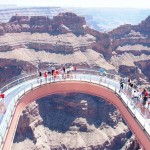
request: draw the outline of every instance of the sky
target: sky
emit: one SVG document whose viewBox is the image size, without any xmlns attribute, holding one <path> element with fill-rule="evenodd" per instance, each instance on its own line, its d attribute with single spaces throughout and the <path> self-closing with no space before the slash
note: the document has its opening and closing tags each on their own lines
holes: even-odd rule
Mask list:
<svg viewBox="0 0 150 150">
<path fill-rule="evenodd" d="M 118 8 L 116 7 L 123 8 L 150 8 L 150 0 L 0 0 L 0 5 L 3 5 L 14 4 L 18 6 L 52 6 L 69 7 L 111 7 Z"/>
</svg>

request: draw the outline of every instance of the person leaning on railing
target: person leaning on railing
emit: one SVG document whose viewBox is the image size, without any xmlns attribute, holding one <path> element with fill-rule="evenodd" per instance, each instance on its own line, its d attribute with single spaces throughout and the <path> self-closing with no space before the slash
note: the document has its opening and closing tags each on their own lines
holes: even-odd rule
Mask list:
<svg viewBox="0 0 150 150">
<path fill-rule="evenodd" d="M 4 100 L 5 94 L 0 91 L 0 102 L 3 98 Z"/>
<path fill-rule="evenodd" d="M 37 83 L 42 83 L 42 77 L 41 79 L 42 75 L 42 72 L 41 71 L 37 72 L 39 73 L 39 75 L 37 79 Z"/>
<path fill-rule="evenodd" d="M 147 101 L 148 102 L 147 105 L 148 103 L 148 108 L 149 110 L 150 102 L 150 94 Z"/>
<path fill-rule="evenodd" d="M 132 94 L 132 98 L 134 103 L 137 104 L 137 103 L 139 99 L 139 95 L 137 91 L 135 89 L 134 92 Z"/>
<path fill-rule="evenodd" d="M 47 72 L 43 72 L 45 73 L 43 74 L 45 79 L 46 82 L 47 80 L 47 75 L 48 77 Z"/>
<path fill-rule="evenodd" d="M 145 89 L 144 88 L 142 93 L 143 101 L 143 105 L 144 107 L 146 103 L 148 98 L 148 91 Z"/>
<path fill-rule="evenodd" d="M 120 89 L 119 91 L 120 93 L 122 89 L 123 91 L 124 83 L 124 82 L 122 78 L 120 80 Z"/>
<path fill-rule="evenodd" d="M 39 72 L 39 77 L 43 76 L 42 75 L 42 72 L 40 70 Z"/>
</svg>

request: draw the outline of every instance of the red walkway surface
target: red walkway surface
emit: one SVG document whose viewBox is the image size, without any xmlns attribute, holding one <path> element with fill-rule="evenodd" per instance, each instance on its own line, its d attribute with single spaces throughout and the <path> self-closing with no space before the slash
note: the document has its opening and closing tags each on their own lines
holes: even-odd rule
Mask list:
<svg viewBox="0 0 150 150">
<path fill-rule="evenodd" d="M 19 118 L 24 108 L 29 104 L 36 100 L 46 96 L 49 95 L 55 94 L 62 93 L 76 92 L 85 93 L 101 97 L 105 99 L 107 101 L 111 103 L 119 110 L 129 127 L 136 136 L 138 140 L 145 150 L 150 150 L 150 140 L 149 138 L 136 121 L 121 101 L 114 92 L 102 86 L 97 85 L 92 83 L 80 82 L 76 81 L 70 81 L 66 82 L 62 82 L 49 84 L 43 85 L 37 88 L 30 91 L 23 96 L 20 100 L 18 104 L 12 120 L 11 125 L 8 132 L 3 148 L 3 150 L 10 150 L 13 140 L 14 136 L 17 126 Z"/>
</svg>

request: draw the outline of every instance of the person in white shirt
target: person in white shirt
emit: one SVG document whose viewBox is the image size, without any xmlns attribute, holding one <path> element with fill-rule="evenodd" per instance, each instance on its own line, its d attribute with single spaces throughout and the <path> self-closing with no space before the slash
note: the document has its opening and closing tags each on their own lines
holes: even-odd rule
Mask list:
<svg viewBox="0 0 150 150">
<path fill-rule="evenodd" d="M 132 98 L 135 104 L 137 104 L 137 103 L 139 99 L 139 91 L 138 93 L 135 89 L 132 94 Z"/>
</svg>

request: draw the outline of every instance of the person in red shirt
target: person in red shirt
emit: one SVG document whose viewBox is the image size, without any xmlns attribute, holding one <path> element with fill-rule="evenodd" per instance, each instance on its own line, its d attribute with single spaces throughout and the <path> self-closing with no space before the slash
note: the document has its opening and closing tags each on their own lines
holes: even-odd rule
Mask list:
<svg viewBox="0 0 150 150">
<path fill-rule="evenodd" d="M 56 69 L 53 74 L 54 75 L 54 79 L 58 76 L 59 72 L 57 69 Z"/>
<path fill-rule="evenodd" d="M 59 73 L 59 72 L 56 68 L 55 72 L 57 76 Z"/>
<path fill-rule="evenodd" d="M 5 97 L 5 94 L 1 93 L 0 96 L 2 99 Z"/>
<path fill-rule="evenodd" d="M 143 105 L 144 107 L 148 98 L 148 93 L 146 89 L 144 89 L 142 93 L 143 97 Z"/>
<path fill-rule="evenodd" d="M 44 72 L 44 76 L 46 83 L 47 81 L 47 72 Z"/>
<path fill-rule="evenodd" d="M 44 77 L 47 78 L 47 72 L 44 72 Z"/>
<path fill-rule="evenodd" d="M 75 65 L 74 67 L 74 71 L 78 70 L 77 69 Z"/>
</svg>

